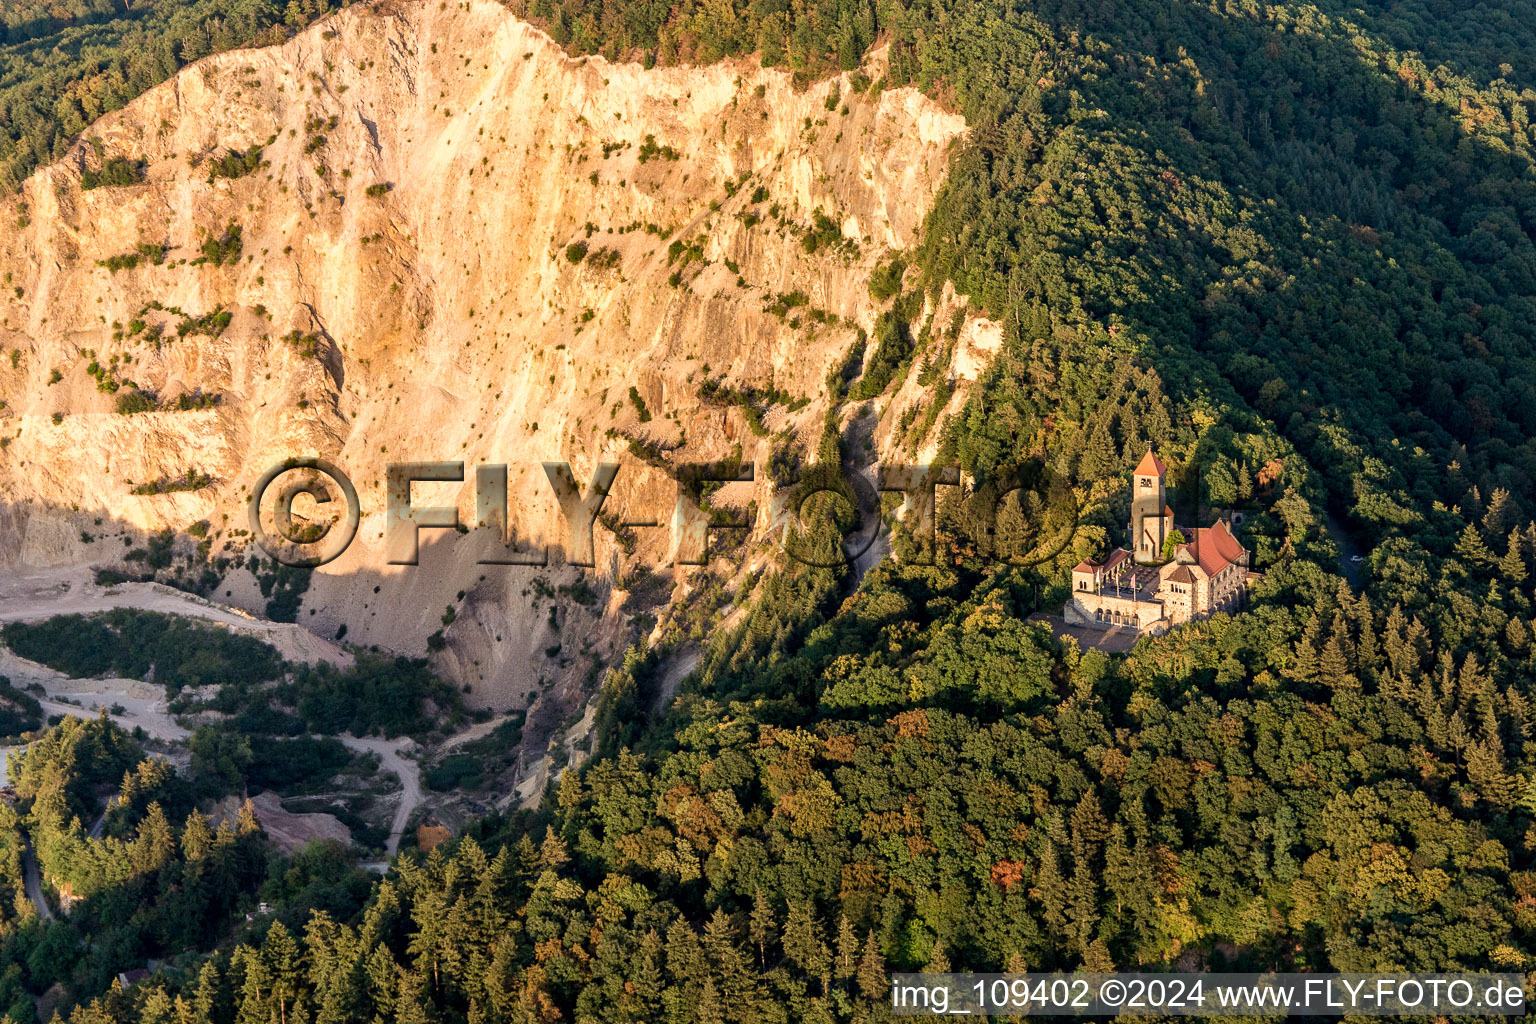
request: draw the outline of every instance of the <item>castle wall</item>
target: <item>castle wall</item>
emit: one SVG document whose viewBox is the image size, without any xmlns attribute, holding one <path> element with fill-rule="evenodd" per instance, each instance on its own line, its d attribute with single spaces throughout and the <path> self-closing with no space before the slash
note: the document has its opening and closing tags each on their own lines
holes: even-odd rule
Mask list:
<svg viewBox="0 0 1536 1024">
<path fill-rule="evenodd" d="M 1165 626 L 1163 605 L 1156 601 L 1133 600 L 1094 594 L 1075 593 L 1063 608 L 1063 617 L 1068 623 L 1102 629 L 1109 629 L 1117 626 L 1148 630 L 1161 623 Z"/>
</svg>

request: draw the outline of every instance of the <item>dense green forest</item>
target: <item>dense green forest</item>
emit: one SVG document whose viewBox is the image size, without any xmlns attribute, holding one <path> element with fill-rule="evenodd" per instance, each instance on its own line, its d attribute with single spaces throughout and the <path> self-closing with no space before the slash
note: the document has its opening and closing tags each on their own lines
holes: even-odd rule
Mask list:
<svg viewBox="0 0 1536 1024">
<path fill-rule="evenodd" d="M 126 991 L 76 984 L 70 1022 L 856 1021 L 874 1015 L 888 969 L 1159 968 L 1190 952 L 1212 966 L 1385 970 L 1536 969 L 1535 525 L 1536 433 L 1536 200 L 1530 108 L 1536 97 L 1536 5 L 1131 1 L 630 3 L 619 0 L 536 0 L 512 5 L 572 49 L 670 63 L 752 52 L 813 77 L 854 66 L 870 44 L 889 44 L 888 86 L 913 83 L 963 112 L 972 128 L 914 254 L 908 288 L 953 282 L 1008 333 L 962 416 L 942 427 L 944 451 L 985 483 L 1039 458 L 1086 495 L 1075 544 L 1040 565 L 1009 556 L 1010 525 L 952 497 L 942 504 L 939 558 L 884 562 L 857 581 L 847 570 L 782 563 L 736 598 L 751 607 L 737 627 L 713 632 L 701 665 L 664 716 L 648 717 L 666 650 L 635 649 L 605 680 L 592 761 L 563 777 L 538 813 L 473 822 L 456 843 L 402 859 L 387 880 L 322 907 L 311 897 Z M 1066 565 L 1120 538 L 1125 470 L 1154 442 L 1187 498 L 1253 507 L 1248 538 L 1266 575 L 1247 611 L 1189 627 L 1115 657 L 1059 644 L 1025 617 L 1060 601 Z M 19 945 L 35 926 L 7 921 L 6 995 L 41 994 L 52 969 Z M 947 332 L 929 328 L 857 391 L 865 399 L 916 367 L 932 375 Z M 1331 523 L 1367 551 L 1358 586 L 1341 577 Z M 0 871 L 14 884 L 17 851 L 0 836 Z M 79 128 L 45 111 L 52 140 Z M 881 299 L 913 304 L 883 275 Z"/>
<path fill-rule="evenodd" d="M 360 652 L 351 667 L 341 671 L 326 661 L 317 666 L 286 664 L 270 644 L 234 631 L 162 613 L 122 608 L 91 616 L 63 615 L 36 622 L 10 622 L 0 629 L 0 639 L 17 654 L 76 678 L 110 675 L 154 681 L 164 687 L 174 714 L 195 714 L 208 709 L 228 717 L 229 726 L 242 734 L 350 733 L 357 736 L 426 733 L 436 726 L 455 727 L 463 720 L 461 696 L 430 673 L 426 660 Z M 182 693 L 187 687 L 199 690 L 199 694 Z M 12 699 L 31 700 L 21 693 Z"/>
<path fill-rule="evenodd" d="M 131 4 L 122 0 L 9 0 L 0 7 L 0 188 L 15 189 L 35 167 L 58 158 L 85 127 L 204 55 L 234 48 L 283 41 L 289 32 L 341 6 L 331 0 L 156 0 Z"/>
<path fill-rule="evenodd" d="M 118 972 L 141 968 L 149 959 L 175 956 L 229 939 L 262 898 L 280 902 L 295 921 L 316 909 L 339 914 L 356 913 L 369 890 L 367 877 L 336 844 L 316 844 L 296 859 L 285 859 L 269 847 L 249 805 L 215 824 L 194 806 L 194 796 L 208 780 L 182 777 L 165 758 L 146 756 L 135 740 L 104 717 L 83 721 L 70 716 L 12 757 L 10 769 L 18 803 L 0 806 L 0 884 L 9 898 L 0 910 L 0 952 L 7 967 L 0 975 L 0 1009 L 15 1024 L 37 1021 L 35 1000 L 42 995 L 69 1006 L 72 994 L 104 991 Z M 27 897 L 22 882 L 23 836 L 34 852 L 40 877 L 75 900 L 66 913 L 45 921 Z"/>
</svg>

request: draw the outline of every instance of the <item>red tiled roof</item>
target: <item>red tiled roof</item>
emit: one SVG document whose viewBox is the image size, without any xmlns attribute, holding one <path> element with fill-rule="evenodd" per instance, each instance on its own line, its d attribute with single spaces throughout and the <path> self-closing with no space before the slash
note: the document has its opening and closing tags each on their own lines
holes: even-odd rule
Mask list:
<svg viewBox="0 0 1536 1024">
<path fill-rule="evenodd" d="M 1187 584 L 1192 584 L 1194 581 L 1194 577 L 1187 565 L 1180 565 L 1171 572 L 1167 578 L 1169 581 Z"/>
<path fill-rule="evenodd" d="M 1098 568 L 1098 564 L 1088 560 L 1084 560 L 1077 564 L 1072 571 L 1077 572 L 1091 572 Z"/>
<path fill-rule="evenodd" d="M 1166 465 L 1149 449 L 1144 457 L 1135 469 L 1135 474 L 1144 476 L 1153 475 L 1160 476 L 1166 473 Z"/>
<path fill-rule="evenodd" d="M 1216 524 L 1209 528 L 1195 530 L 1194 540 L 1187 546 L 1203 570 L 1211 576 L 1215 576 L 1240 559 L 1245 549 L 1232 535 L 1223 521 L 1218 520 Z"/>
<path fill-rule="evenodd" d="M 1103 564 L 1102 568 L 1107 571 L 1116 567 L 1130 555 L 1130 552 L 1122 548 L 1117 548 L 1112 551 Z"/>
</svg>

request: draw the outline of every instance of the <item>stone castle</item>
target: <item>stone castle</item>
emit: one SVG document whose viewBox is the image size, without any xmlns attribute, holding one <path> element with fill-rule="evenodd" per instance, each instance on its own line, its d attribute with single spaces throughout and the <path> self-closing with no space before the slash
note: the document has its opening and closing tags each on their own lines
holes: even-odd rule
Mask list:
<svg viewBox="0 0 1536 1024">
<path fill-rule="evenodd" d="M 1117 548 L 1101 561 L 1081 561 L 1072 571 L 1072 593 L 1062 613 L 1067 623 L 1105 629 L 1124 627 L 1156 635 L 1176 625 L 1242 607 L 1248 587 L 1262 576 L 1250 569 L 1250 552 L 1237 540 L 1228 521 L 1220 517 L 1208 528 L 1175 526 L 1173 511 L 1166 502 L 1166 466 L 1150 449 L 1133 473 L 1129 549 Z"/>
</svg>

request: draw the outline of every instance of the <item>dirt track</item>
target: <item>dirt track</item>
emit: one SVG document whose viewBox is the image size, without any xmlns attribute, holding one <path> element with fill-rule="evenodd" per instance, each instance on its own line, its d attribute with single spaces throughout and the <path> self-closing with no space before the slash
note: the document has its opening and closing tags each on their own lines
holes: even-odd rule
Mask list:
<svg viewBox="0 0 1536 1024">
<path fill-rule="evenodd" d="M 417 762 L 403 756 L 403 752 L 414 748 L 414 742 L 408 738 L 389 740 L 378 738 L 360 738 L 342 734 L 336 738 L 353 751 L 376 753 L 384 766 L 395 773 L 402 785 L 402 797 L 393 817 L 386 846 L 386 855 L 391 858 L 397 853 L 400 841 L 411 815 L 423 801 Z"/>
</svg>

